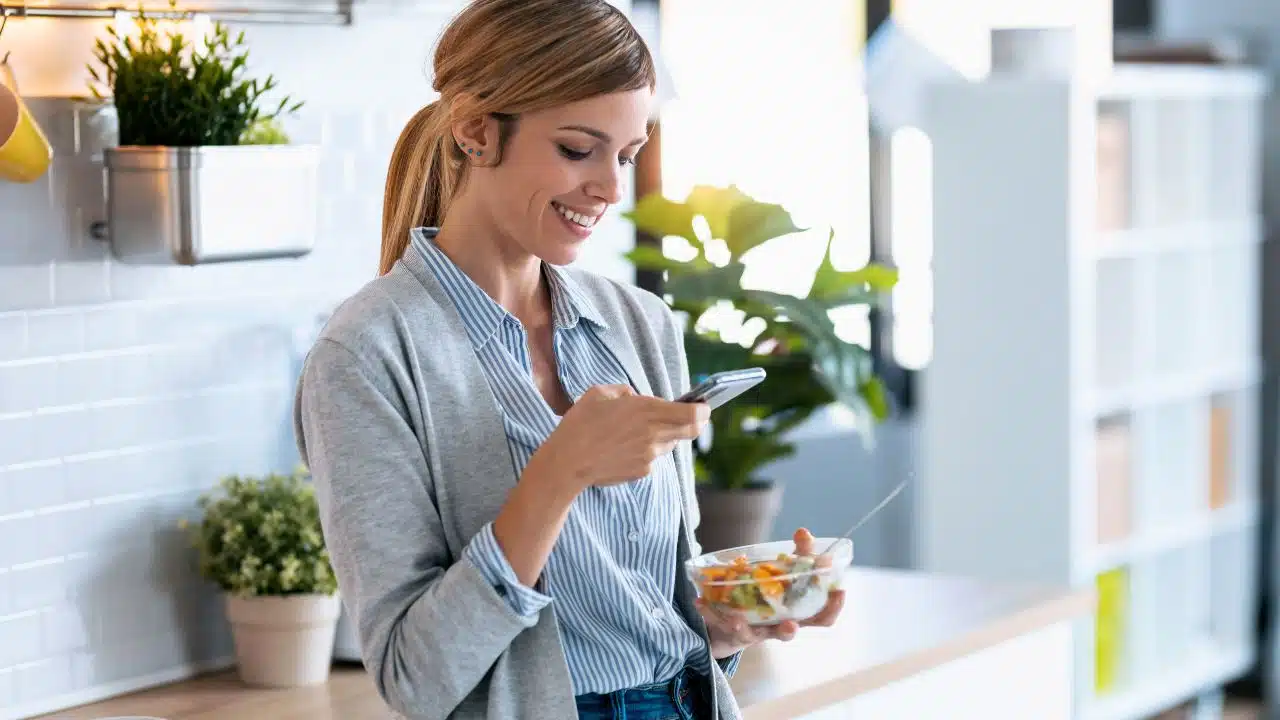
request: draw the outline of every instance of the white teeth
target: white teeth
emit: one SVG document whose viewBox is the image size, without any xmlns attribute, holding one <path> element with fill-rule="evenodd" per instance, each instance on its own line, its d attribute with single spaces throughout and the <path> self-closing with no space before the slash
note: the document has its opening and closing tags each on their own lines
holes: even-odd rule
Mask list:
<svg viewBox="0 0 1280 720">
<path fill-rule="evenodd" d="M 584 227 L 589 228 L 594 226 L 595 218 L 586 216 L 568 209 L 561 205 L 553 202 L 552 206 L 566 218 L 578 225 Z"/>
</svg>

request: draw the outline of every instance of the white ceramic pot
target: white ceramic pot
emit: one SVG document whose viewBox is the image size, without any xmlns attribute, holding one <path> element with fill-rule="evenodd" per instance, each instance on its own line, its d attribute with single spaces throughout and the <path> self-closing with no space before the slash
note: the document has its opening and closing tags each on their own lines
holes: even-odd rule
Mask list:
<svg viewBox="0 0 1280 720">
<path fill-rule="evenodd" d="M 333 652 L 336 625 L 341 606 L 339 595 L 301 595 L 250 597 L 226 596 L 226 610 L 232 629 L 239 674 L 243 682 L 250 685 L 270 687 L 291 687 L 321 684 L 328 679 Z"/>
</svg>

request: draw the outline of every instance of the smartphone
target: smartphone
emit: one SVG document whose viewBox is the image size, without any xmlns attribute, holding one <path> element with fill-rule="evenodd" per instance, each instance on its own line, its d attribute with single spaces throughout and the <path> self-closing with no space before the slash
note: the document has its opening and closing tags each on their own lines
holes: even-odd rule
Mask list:
<svg viewBox="0 0 1280 720">
<path fill-rule="evenodd" d="M 718 408 L 764 380 L 766 376 L 765 369 L 756 367 L 712 374 L 696 386 L 677 399 L 677 402 L 705 402 L 713 409 Z"/>
</svg>

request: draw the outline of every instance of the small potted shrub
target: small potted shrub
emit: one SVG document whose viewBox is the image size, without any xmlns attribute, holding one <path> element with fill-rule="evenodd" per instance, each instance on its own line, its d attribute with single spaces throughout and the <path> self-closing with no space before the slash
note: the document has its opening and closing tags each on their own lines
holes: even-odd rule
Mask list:
<svg viewBox="0 0 1280 720">
<path fill-rule="evenodd" d="M 770 465 L 796 451 L 789 434 L 819 409 L 836 404 L 855 414 L 857 432 L 868 443 L 873 440 L 875 427 L 889 415 L 888 395 L 873 367 L 869 349 L 839 337 L 828 312 L 854 305 L 875 305 L 897 282 L 897 270 L 876 264 L 848 271 L 836 269 L 831 258 L 831 234 L 806 294 L 800 297 L 744 287 L 744 255 L 765 243 L 783 243 L 800 230 L 782 206 L 753 199 L 735 187 L 698 186 L 680 203 L 655 193 L 642 198 L 626 216 L 639 230 L 659 239 L 672 236 L 686 239 L 693 251 L 682 258 L 669 257 L 658 247 L 642 244 L 626 255 L 637 268 L 665 273 L 663 292 L 673 310 L 686 317 L 685 346 L 692 380 L 715 372 L 755 366 L 765 368 L 768 377 L 760 385 L 712 414 L 709 441 L 694 444 L 696 486 L 702 520 L 697 535 L 704 550 L 715 550 L 767 541 L 782 500 L 782 486 L 767 473 Z M 736 312 L 744 327 L 750 324 L 760 329 L 748 342 L 725 336 L 706 318 L 724 314 L 726 306 Z"/>
<path fill-rule="evenodd" d="M 219 22 L 203 37 L 188 39 L 176 25 L 161 31 L 157 20 L 138 9 L 135 32 L 108 24 L 105 38 L 95 41 L 95 63 L 88 66 L 92 96 L 114 108 L 119 135 L 118 146 L 104 151 L 108 188 L 108 221 L 94 233 L 111 241 L 113 253 L 124 262 L 192 265 L 212 262 L 306 255 L 313 247 L 317 218 L 319 147 L 291 144 L 278 121 L 302 107 L 287 96 L 268 104 L 267 96 L 276 89 L 275 77 L 249 78 L 244 32 L 234 35 Z"/>
<path fill-rule="evenodd" d="M 217 492 L 203 495 L 198 503 L 204 515 L 199 523 L 188 526 L 198 553 L 200 575 L 222 589 L 231 626 L 240 677 L 247 685 L 283 687 L 319 684 L 328 678 L 340 605 L 337 583 L 324 542 L 316 498 L 305 470 L 288 475 L 271 474 L 263 478 L 231 476 L 222 480 Z"/>
</svg>

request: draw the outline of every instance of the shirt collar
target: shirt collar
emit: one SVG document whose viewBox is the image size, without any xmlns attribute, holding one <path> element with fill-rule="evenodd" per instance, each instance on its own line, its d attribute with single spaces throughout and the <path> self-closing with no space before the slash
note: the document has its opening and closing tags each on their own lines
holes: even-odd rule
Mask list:
<svg viewBox="0 0 1280 720">
<path fill-rule="evenodd" d="M 564 269 L 545 262 L 542 265 L 551 290 L 556 327 L 561 328 L 575 327 L 581 318 L 602 329 L 608 329 L 608 325 L 570 273 Z"/>
<path fill-rule="evenodd" d="M 438 228 L 416 228 L 412 233 L 413 243 L 420 251 L 430 269 L 442 285 L 461 315 L 470 340 L 475 348 L 483 347 L 496 333 L 502 322 L 511 314 L 483 290 L 444 253 L 435 242 Z M 550 288 L 554 326 L 558 329 L 574 328 L 582 318 L 604 329 L 608 326 L 573 278 L 563 269 L 544 262 L 542 266 Z"/>
</svg>

